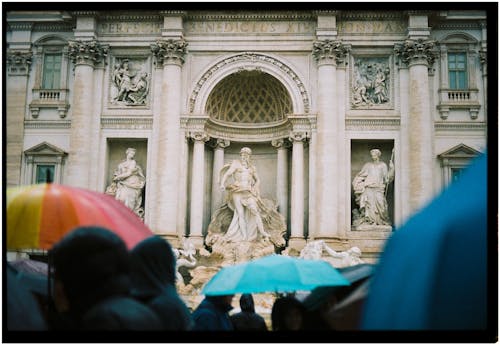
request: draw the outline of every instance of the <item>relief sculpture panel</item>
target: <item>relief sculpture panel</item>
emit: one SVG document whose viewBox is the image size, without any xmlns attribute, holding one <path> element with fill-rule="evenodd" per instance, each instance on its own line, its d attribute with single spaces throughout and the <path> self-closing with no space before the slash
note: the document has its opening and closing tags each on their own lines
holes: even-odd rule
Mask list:
<svg viewBox="0 0 500 345">
<path fill-rule="evenodd" d="M 354 66 L 351 78 L 351 107 L 357 109 L 363 109 L 375 107 L 380 107 L 387 108 L 391 105 L 392 97 L 391 93 L 392 83 L 390 64 L 388 57 L 354 57 Z"/>
<path fill-rule="evenodd" d="M 151 77 L 146 58 L 141 59 L 139 58 L 134 59 L 130 58 L 115 58 L 114 61 L 113 67 L 111 68 L 109 101 L 111 105 L 120 106 L 136 106 L 147 105 L 149 97 Z"/>
</svg>

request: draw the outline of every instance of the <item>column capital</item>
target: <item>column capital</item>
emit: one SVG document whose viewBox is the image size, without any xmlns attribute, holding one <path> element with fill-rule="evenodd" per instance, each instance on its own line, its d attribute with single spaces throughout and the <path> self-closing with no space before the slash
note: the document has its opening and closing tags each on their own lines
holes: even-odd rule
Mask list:
<svg viewBox="0 0 500 345">
<path fill-rule="evenodd" d="M 304 131 L 292 131 L 289 136 L 289 140 L 292 142 L 301 142 L 307 140 L 308 136 L 308 133 Z"/>
<path fill-rule="evenodd" d="M 32 62 L 32 55 L 33 55 L 32 51 L 12 50 L 8 50 L 7 53 L 6 62 L 8 70 L 8 74 L 12 76 L 15 75 L 22 76 L 26 76 L 29 74 L 29 70 Z"/>
<path fill-rule="evenodd" d="M 318 63 L 338 65 L 336 64 L 347 64 L 347 57 L 350 50 L 350 45 L 343 44 L 341 41 L 336 41 L 325 39 L 327 40 L 318 40 L 313 43 L 313 49 L 312 53 L 314 58 Z"/>
<path fill-rule="evenodd" d="M 479 57 L 481 65 L 486 65 L 487 63 L 487 52 L 486 50 L 483 50 L 479 51 Z"/>
<path fill-rule="evenodd" d="M 185 56 L 187 53 L 187 49 L 188 43 L 183 39 L 176 40 L 170 39 L 168 40 L 158 40 L 150 46 L 152 51 L 156 58 L 159 66 L 163 66 L 167 64 L 173 64 L 182 65 L 185 60 Z"/>
<path fill-rule="evenodd" d="M 106 63 L 106 58 L 108 54 L 108 47 L 100 44 L 99 41 L 95 40 L 84 41 L 80 40 L 74 41 L 69 41 L 68 52 L 68 56 L 75 65 L 79 65 L 86 64 L 94 67 L 98 64 L 102 62 Z"/>
<path fill-rule="evenodd" d="M 282 139 L 274 139 L 271 141 L 271 145 L 276 148 L 279 149 L 285 149 L 289 147 L 289 142 L 284 138 L 280 138 Z"/>
<path fill-rule="evenodd" d="M 421 64 L 427 65 L 428 67 L 432 66 L 436 58 L 437 54 L 435 50 L 435 40 L 430 40 L 418 39 L 416 40 L 408 39 L 403 43 L 396 43 L 394 47 L 395 54 L 400 60 L 404 64 L 412 65 Z"/>
<path fill-rule="evenodd" d="M 193 131 L 188 133 L 189 138 L 193 139 L 194 141 L 198 141 L 207 142 L 210 138 L 205 132 Z"/>
<path fill-rule="evenodd" d="M 213 147 L 216 149 L 223 149 L 229 146 L 230 145 L 230 141 L 226 139 L 223 139 L 217 138 L 213 144 Z"/>
</svg>

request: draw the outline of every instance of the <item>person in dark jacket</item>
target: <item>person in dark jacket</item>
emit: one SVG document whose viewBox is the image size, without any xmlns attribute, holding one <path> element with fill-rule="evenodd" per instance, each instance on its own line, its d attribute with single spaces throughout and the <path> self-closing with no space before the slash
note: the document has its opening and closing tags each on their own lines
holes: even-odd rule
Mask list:
<svg viewBox="0 0 500 345">
<path fill-rule="evenodd" d="M 242 331 L 267 331 L 267 327 L 264 318 L 260 315 L 255 312 L 254 302 L 252 294 L 246 293 L 248 294 L 242 294 L 240 298 L 240 304 L 241 312 L 231 315 L 230 318 L 235 330 Z"/>
<path fill-rule="evenodd" d="M 234 295 L 225 295 L 221 296 L 206 296 L 202 302 L 198 306 L 192 314 L 195 324 L 193 331 L 233 331 L 234 328 L 229 317 L 229 311 L 233 308 L 231 304 Z"/>
<path fill-rule="evenodd" d="M 302 303 L 295 297 L 291 295 L 284 296 L 281 296 L 276 299 L 273 305 L 271 313 L 272 329 L 274 331 L 297 331 L 305 329 L 305 318 L 306 310 Z"/>
<path fill-rule="evenodd" d="M 154 236 L 146 239 L 139 243 L 131 250 L 132 268 L 132 296 L 146 304 L 157 313 L 162 322 L 164 330 L 178 330 L 183 331 L 192 329 L 194 325 L 190 312 L 183 300 L 179 296 L 175 287 L 176 273 L 176 259 L 171 246 L 167 241 L 158 236 Z"/>
<path fill-rule="evenodd" d="M 125 244 L 117 235 L 105 228 L 88 226 L 76 228 L 55 245 L 49 253 L 49 258 L 52 262 L 55 270 L 54 275 L 54 303 L 57 310 L 61 315 L 66 315 L 72 322 L 67 321 L 67 327 L 76 330 L 158 330 L 162 328 L 159 318 L 150 308 L 134 299 L 130 295 L 130 256 Z"/>
</svg>

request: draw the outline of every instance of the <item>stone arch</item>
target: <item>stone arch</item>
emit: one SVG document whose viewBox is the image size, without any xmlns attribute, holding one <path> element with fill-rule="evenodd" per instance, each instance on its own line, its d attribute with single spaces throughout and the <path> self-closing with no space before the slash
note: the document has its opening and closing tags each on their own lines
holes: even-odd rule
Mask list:
<svg viewBox="0 0 500 345">
<path fill-rule="evenodd" d="M 292 101 L 293 113 L 298 114 L 310 113 L 310 99 L 302 78 L 286 63 L 277 58 L 267 54 L 248 52 L 242 52 L 220 58 L 204 71 L 196 80 L 189 97 L 187 107 L 190 114 L 203 114 L 205 106 L 211 91 L 221 80 L 233 73 L 244 70 L 257 70 L 269 74 L 282 83 L 290 95 Z"/>
<path fill-rule="evenodd" d="M 68 43 L 67 39 L 66 39 L 61 36 L 51 34 L 49 35 L 45 35 L 40 38 L 34 42 L 34 46 L 50 46 L 59 45 L 57 46 L 67 45 Z"/>
</svg>

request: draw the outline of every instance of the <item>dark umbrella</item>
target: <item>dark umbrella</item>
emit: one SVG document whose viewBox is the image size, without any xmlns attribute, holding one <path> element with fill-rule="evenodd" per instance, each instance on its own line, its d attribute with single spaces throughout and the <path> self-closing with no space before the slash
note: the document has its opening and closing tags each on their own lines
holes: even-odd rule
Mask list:
<svg viewBox="0 0 500 345">
<path fill-rule="evenodd" d="M 492 264 L 494 268 L 497 258 L 491 263 L 487 262 L 487 248 L 488 214 L 487 194 L 491 192 L 487 187 L 487 155 L 484 154 L 462 173 L 461 177 L 418 213 L 409 219 L 407 223 L 397 230 L 387 242 L 372 279 L 363 317 L 363 329 L 368 330 L 486 330 L 488 325 L 487 318 L 487 308 L 496 308 L 496 304 L 487 305 L 488 281 L 487 267 Z M 495 220 L 491 230 L 495 231 L 495 243 L 497 238 L 498 225 Z M 496 275 L 488 283 L 497 282 Z"/>
</svg>

